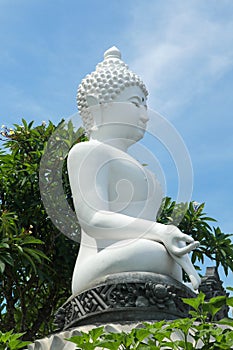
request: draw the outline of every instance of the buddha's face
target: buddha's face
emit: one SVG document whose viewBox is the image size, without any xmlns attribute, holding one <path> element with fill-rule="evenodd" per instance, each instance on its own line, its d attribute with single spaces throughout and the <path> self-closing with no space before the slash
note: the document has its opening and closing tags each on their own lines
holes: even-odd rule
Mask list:
<svg viewBox="0 0 233 350">
<path fill-rule="evenodd" d="M 142 90 L 137 86 L 132 86 L 125 88 L 119 95 L 118 94 L 114 100 L 114 102 L 129 102 L 135 104 L 137 107 L 142 106 L 147 107 L 146 102 L 146 97 Z"/>
<path fill-rule="evenodd" d="M 126 139 L 132 144 L 142 138 L 145 132 L 148 119 L 146 101 L 146 97 L 142 90 L 137 86 L 131 86 L 124 89 L 113 101 L 103 105 L 99 104 L 93 105 L 90 109 L 95 121 L 96 127 L 91 136 L 99 136 L 103 139 L 113 139 L 117 138 Z"/>
</svg>

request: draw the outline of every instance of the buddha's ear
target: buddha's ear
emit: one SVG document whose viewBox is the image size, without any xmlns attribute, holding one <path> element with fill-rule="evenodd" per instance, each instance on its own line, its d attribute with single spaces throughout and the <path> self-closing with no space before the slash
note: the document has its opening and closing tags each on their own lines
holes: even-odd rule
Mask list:
<svg viewBox="0 0 233 350">
<path fill-rule="evenodd" d="M 96 105 L 100 104 L 99 103 L 98 99 L 93 95 L 88 95 L 87 94 L 86 99 L 88 106 L 89 107 Z"/>
</svg>

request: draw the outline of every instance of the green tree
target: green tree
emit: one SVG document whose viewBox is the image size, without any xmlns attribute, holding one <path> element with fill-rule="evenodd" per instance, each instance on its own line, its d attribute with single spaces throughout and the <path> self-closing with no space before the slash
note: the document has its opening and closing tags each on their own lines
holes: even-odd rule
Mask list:
<svg viewBox="0 0 233 350">
<path fill-rule="evenodd" d="M 0 317 L 1 331 L 5 332 L 13 329 L 18 332 L 24 332 L 24 339 L 32 340 L 36 337 L 42 337 L 54 330 L 53 321 L 54 314 L 58 308 L 70 295 L 71 276 L 78 250 L 78 244 L 70 240 L 57 229 L 48 217 L 41 199 L 39 184 L 39 169 L 40 161 L 49 137 L 57 130 L 51 122 L 34 127 L 32 122 L 28 124 L 23 119 L 23 125 L 14 125 L 14 129 L 4 128 L 1 133 L 3 142 L 0 157 L 0 288 L 0 302 L 1 312 Z M 67 133 L 66 140 L 71 136 L 64 126 L 64 132 Z M 72 129 L 72 140 L 75 140 L 75 134 Z"/>
<path fill-rule="evenodd" d="M 216 222 L 216 220 L 207 216 L 204 210 L 205 203 L 190 202 L 188 205 L 183 203 L 177 203 L 167 196 L 164 200 L 161 213 L 158 221 L 167 224 L 174 224 L 178 226 L 181 231 L 193 237 L 193 239 L 200 242 L 199 248 L 192 252 L 192 256 L 191 258 L 193 263 L 205 264 L 205 258 L 209 258 L 218 270 L 220 266 L 224 269 L 225 275 L 227 276 L 229 271 L 233 271 L 233 243 L 231 239 L 232 234 L 223 233 L 219 227 L 215 227 L 210 225 L 211 222 Z"/>
</svg>

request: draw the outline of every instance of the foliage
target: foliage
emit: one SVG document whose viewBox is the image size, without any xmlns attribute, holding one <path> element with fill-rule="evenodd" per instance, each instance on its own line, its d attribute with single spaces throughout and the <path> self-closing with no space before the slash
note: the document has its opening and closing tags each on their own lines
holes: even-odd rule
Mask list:
<svg viewBox="0 0 233 350">
<path fill-rule="evenodd" d="M 12 329 L 11 331 L 4 333 L 3 334 L 0 330 L 0 350 L 16 350 L 24 348 L 31 343 L 28 341 L 22 341 L 20 338 L 25 334 L 23 333 L 15 333 L 14 335 Z"/>
<path fill-rule="evenodd" d="M 1 331 L 6 332 L 12 329 L 16 332 L 24 332 L 23 338 L 32 340 L 36 337 L 41 337 L 53 332 L 53 315 L 58 308 L 70 295 L 71 277 L 79 246 L 63 235 L 53 224 L 49 218 L 42 203 L 39 186 L 39 167 L 41 158 L 44 152 L 49 137 L 57 130 L 51 122 L 34 127 L 32 122 L 28 124 L 22 119 L 22 126 L 14 124 L 14 129 L 4 128 L 2 132 L 3 146 L 6 150 L 2 150 L 0 154 L 0 279 L 0 306 L 1 312 L 0 317 Z M 75 131 L 69 131 L 63 126 L 64 137 L 75 140 Z"/>
<path fill-rule="evenodd" d="M 85 141 L 86 139 L 85 135 L 83 135 L 83 130 L 81 127 L 74 133 L 74 127 L 71 120 L 67 124 L 61 123 L 53 133 L 46 145 L 44 153 L 40 163 L 40 190 L 44 205 L 51 220 L 59 230 L 61 232 L 72 239 L 76 240 L 80 240 L 80 227 L 75 213 L 71 191 L 68 178 L 67 163 L 67 156 L 70 149 L 74 143 Z"/>
<path fill-rule="evenodd" d="M 228 350 L 233 347 L 233 319 L 225 319 L 221 321 L 223 328 L 218 325 L 208 321 L 209 314 L 213 318 L 216 313 L 225 305 L 233 306 L 233 298 L 221 297 L 223 296 L 212 298 L 209 302 L 205 301 L 205 295 L 201 292 L 196 298 L 184 299 L 182 300 L 194 309 L 190 312 L 191 318 L 179 319 L 171 321 L 162 321 L 154 323 L 144 323 L 144 328 L 134 328 L 128 333 L 123 332 L 119 333 L 106 333 L 103 327 L 95 328 L 87 333 L 83 332 L 76 336 L 66 339 L 76 344 L 77 349 L 92 350 L 98 348 L 116 350 L 126 350 L 133 349 L 144 350 L 148 349 L 153 350 L 158 350 L 162 348 L 167 350 L 172 349 L 176 350 L 181 349 L 189 350 L 196 349 L 201 349 L 218 350 L 223 349 Z"/>
<path fill-rule="evenodd" d="M 204 203 L 200 204 L 195 202 L 191 202 L 187 205 L 183 203 L 177 203 L 167 196 L 164 200 L 162 207 L 162 211 L 157 221 L 168 224 L 176 224 L 182 232 L 192 236 L 194 240 L 200 241 L 200 246 L 192 252 L 192 262 L 194 263 L 197 261 L 203 264 L 206 257 L 214 261 L 217 269 L 222 266 L 226 275 L 228 275 L 229 270 L 233 271 L 233 243 L 230 238 L 232 234 L 224 234 L 219 227 L 211 227 L 209 222 L 216 222 L 216 220 L 210 217 L 208 217 L 204 211 Z"/>
</svg>

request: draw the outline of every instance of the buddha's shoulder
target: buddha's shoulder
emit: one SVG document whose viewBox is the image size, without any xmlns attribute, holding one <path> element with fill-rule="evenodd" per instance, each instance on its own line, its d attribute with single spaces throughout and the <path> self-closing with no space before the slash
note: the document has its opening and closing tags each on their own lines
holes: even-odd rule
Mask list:
<svg viewBox="0 0 233 350">
<path fill-rule="evenodd" d="M 74 158 L 81 157 L 85 156 L 85 157 L 89 154 L 90 156 L 94 154 L 94 155 L 103 154 L 101 155 L 105 154 L 106 155 L 111 153 L 112 151 L 112 147 L 104 143 L 100 142 L 96 140 L 92 140 L 90 141 L 82 142 L 77 144 L 73 146 L 69 152 L 68 157 L 68 159 L 72 159 Z"/>
</svg>

